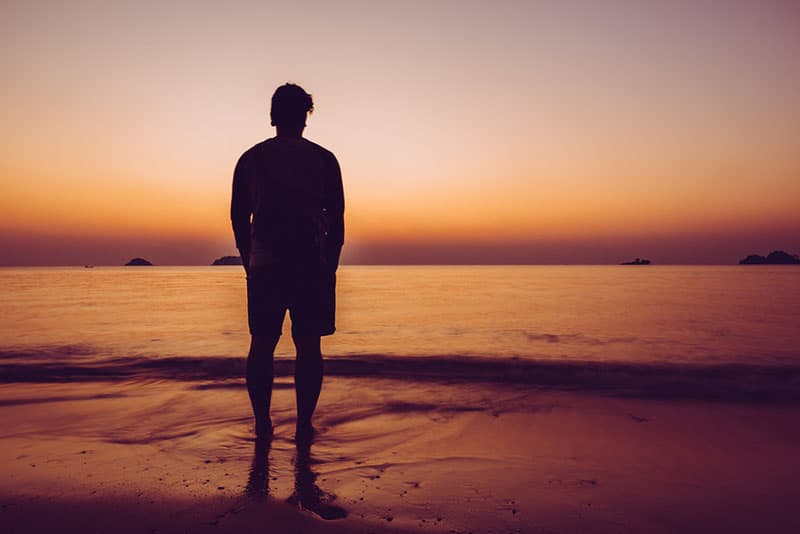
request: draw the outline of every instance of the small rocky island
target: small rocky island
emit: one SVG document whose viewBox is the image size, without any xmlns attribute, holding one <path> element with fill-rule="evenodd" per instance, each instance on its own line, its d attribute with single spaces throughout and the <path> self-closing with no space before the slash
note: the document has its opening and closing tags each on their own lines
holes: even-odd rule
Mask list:
<svg viewBox="0 0 800 534">
<path fill-rule="evenodd" d="M 651 261 L 647 259 L 643 259 L 637 258 L 633 261 L 620 263 L 622 264 L 619 265 L 650 265 Z"/>
<path fill-rule="evenodd" d="M 797 255 L 793 255 L 781 250 L 770 252 L 766 257 L 759 255 L 750 255 L 739 261 L 739 265 L 785 265 L 800 264 L 800 259 Z"/>
<path fill-rule="evenodd" d="M 137 257 L 130 260 L 130 261 L 125 264 L 125 266 L 152 266 L 153 264 L 147 260 L 142 258 Z"/>
<path fill-rule="evenodd" d="M 224 266 L 235 265 L 240 266 L 242 265 L 242 261 L 240 256 L 224 256 L 214 260 L 212 264 L 214 266 Z"/>
</svg>

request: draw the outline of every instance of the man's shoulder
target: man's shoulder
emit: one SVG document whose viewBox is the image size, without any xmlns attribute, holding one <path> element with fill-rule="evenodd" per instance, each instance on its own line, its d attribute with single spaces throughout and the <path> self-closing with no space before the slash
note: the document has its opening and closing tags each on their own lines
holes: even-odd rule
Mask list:
<svg viewBox="0 0 800 534">
<path fill-rule="evenodd" d="M 274 157 L 281 158 L 287 148 L 277 137 L 272 137 L 258 143 L 247 149 L 240 157 L 238 161 L 238 165 L 246 165 L 250 162 L 257 164 L 256 162 L 270 159 Z M 296 151 L 298 146 L 301 147 L 302 152 L 310 153 L 319 158 L 325 161 L 338 165 L 338 161 L 333 152 L 318 144 L 305 138 L 299 138 L 299 145 L 296 141 L 292 141 Z"/>
<path fill-rule="evenodd" d="M 311 150 L 315 151 L 323 157 L 329 159 L 336 160 L 335 155 L 331 151 L 320 145 L 306 138 L 302 138 L 306 146 Z"/>
<path fill-rule="evenodd" d="M 274 142 L 274 138 L 268 138 L 252 146 L 243 152 L 239 159 L 240 162 L 246 160 L 253 155 L 262 151 L 268 148 L 271 143 Z"/>
</svg>

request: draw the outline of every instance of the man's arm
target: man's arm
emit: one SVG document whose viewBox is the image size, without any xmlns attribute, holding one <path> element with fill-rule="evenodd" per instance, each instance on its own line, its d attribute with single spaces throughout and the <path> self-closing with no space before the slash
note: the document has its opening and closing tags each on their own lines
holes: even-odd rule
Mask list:
<svg viewBox="0 0 800 534">
<path fill-rule="evenodd" d="M 233 181 L 230 214 L 231 220 L 236 246 L 239 251 L 245 271 L 248 270 L 251 246 L 250 239 L 250 223 L 252 211 L 251 195 L 245 172 L 245 154 L 238 161 L 234 172 Z"/>
<path fill-rule="evenodd" d="M 340 167 L 337 160 L 333 154 L 330 154 L 328 187 L 326 191 L 325 207 L 328 213 L 328 232 L 327 245 L 328 265 L 332 266 L 335 271 L 338 266 L 340 254 L 344 241 L 344 198 L 342 178 Z"/>
</svg>

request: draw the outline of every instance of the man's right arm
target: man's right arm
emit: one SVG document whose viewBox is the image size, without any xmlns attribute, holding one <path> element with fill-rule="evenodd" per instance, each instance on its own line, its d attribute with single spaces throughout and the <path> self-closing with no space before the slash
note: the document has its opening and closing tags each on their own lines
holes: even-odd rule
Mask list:
<svg viewBox="0 0 800 534">
<path fill-rule="evenodd" d="M 252 212 L 251 194 L 245 170 L 247 152 L 238 161 L 234 172 L 232 190 L 230 215 L 236 246 L 239 251 L 245 271 L 248 270 L 251 246 L 250 239 L 250 223 Z"/>
<path fill-rule="evenodd" d="M 329 174 L 326 192 L 325 207 L 328 212 L 328 222 L 327 257 L 328 263 L 335 271 L 338 266 L 341 249 L 344 241 L 344 196 L 341 172 L 338 162 L 335 156 L 331 153 L 328 163 L 329 167 Z"/>
</svg>

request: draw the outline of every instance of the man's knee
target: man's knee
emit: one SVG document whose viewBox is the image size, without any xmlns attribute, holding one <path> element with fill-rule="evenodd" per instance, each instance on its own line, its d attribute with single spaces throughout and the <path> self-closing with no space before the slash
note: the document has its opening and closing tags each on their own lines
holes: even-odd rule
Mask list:
<svg viewBox="0 0 800 534">
<path fill-rule="evenodd" d="M 250 353 L 260 357 L 268 357 L 272 356 L 279 339 L 279 336 L 252 335 L 251 338 Z"/>
<path fill-rule="evenodd" d="M 293 334 L 293 339 L 296 349 L 298 362 L 315 361 L 321 360 L 321 338 L 317 335 L 303 335 Z"/>
</svg>

